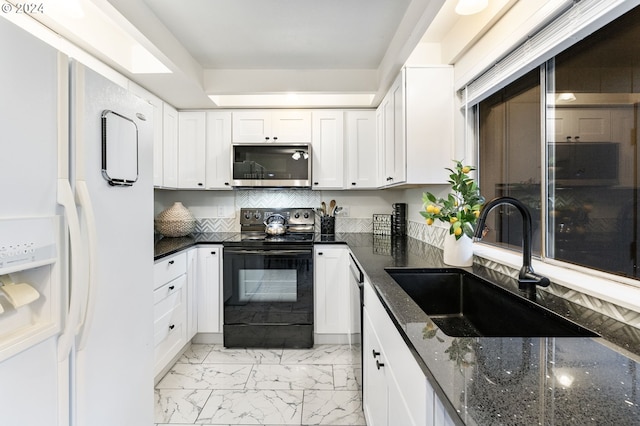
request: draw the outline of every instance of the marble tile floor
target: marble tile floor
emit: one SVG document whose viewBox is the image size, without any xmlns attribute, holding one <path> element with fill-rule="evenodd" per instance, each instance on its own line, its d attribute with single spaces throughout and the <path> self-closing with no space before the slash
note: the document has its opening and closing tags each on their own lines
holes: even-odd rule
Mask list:
<svg viewBox="0 0 640 426">
<path fill-rule="evenodd" d="M 214 425 L 256 425 L 271 426 L 300 425 L 365 426 L 360 389 L 360 361 L 358 351 L 348 345 L 318 345 L 311 349 L 226 349 L 219 345 L 193 344 L 155 387 L 155 422 L 159 426 Z"/>
</svg>

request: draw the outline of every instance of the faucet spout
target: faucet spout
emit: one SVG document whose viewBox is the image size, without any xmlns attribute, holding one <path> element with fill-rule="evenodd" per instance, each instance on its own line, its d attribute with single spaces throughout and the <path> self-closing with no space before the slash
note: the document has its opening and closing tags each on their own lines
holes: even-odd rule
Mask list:
<svg viewBox="0 0 640 426">
<path fill-rule="evenodd" d="M 481 240 L 487 216 L 490 211 L 495 207 L 502 204 L 506 204 L 514 206 L 520 213 L 522 217 L 523 229 L 522 251 L 523 253 L 523 264 L 520 270 L 518 280 L 520 289 L 531 293 L 535 293 L 536 286 L 548 287 L 550 283 L 549 279 L 535 273 L 531 265 L 532 247 L 531 248 L 532 232 L 532 221 L 530 212 L 522 202 L 512 197 L 497 197 L 484 205 L 479 217 L 476 229 L 474 235 L 474 240 L 477 241 Z"/>
</svg>

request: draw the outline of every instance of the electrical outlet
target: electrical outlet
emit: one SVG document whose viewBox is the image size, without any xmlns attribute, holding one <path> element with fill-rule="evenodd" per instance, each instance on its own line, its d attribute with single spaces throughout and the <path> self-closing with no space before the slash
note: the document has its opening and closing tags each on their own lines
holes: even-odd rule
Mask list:
<svg viewBox="0 0 640 426">
<path fill-rule="evenodd" d="M 221 218 L 225 217 L 226 214 L 226 210 L 224 205 L 221 205 L 217 207 L 217 217 Z"/>
<path fill-rule="evenodd" d="M 338 216 L 347 217 L 349 217 L 349 207 L 345 206 L 342 206 L 342 210 L 338 213 Z"/>
</svg>

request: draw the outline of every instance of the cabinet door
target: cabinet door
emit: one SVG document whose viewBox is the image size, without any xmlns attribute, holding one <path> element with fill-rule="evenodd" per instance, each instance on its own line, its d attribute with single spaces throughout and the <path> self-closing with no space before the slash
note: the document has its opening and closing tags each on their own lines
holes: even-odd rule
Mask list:
<svg viewBox="0 0 640 426">
<path fill-rule="evenodd" d="M 207 189 L 231 189 L 230 183 L 231 175 L 231 112 L 206 112 L 206 185 Z"/>
<path fill-rule="evenodd" d="M 349 285 L 348 248 L 317 246 L 314 250 L 314 283 L 315 299 L 314 303 L 315 319 L 315 332 L 321 334 L 348 334 L 350 330 L 350 296 Z"/>
<path fill-rule="evenodd" d="M 556 108 L 554 111 L 554 124 L 555 142 L 577 141 L 586 142 L 602 142 L 611 140 L 611 115 L 610 110 L 606 109 L 590 108 Z"/>
<path fill-rule="evenodd" d="M 385 366 L 385 360 L 381 345 L 374 330 L 373 325 L 365 308 L 363 316 L 363 409 L 367 426 L 386 426 L 388 423 L 388 395 L 387 380 Z M 391 422 L 392 425 L 400 425 L 401 423 Z"/>
<path fill-rule="evenodd" d="M 386 103 L 388 103 L 388 99 L 384 98 L 376 111 L 376 128 L 377 158 L 377 167 L 378 171 L 376 181 L 377 187 L 383 187 L 388 184 L 385 166 L 385 160 L 386 156 L 385 147 L 386 146 L 385 141 L 386 134 L 385 130 L 386 120 Z"/>
<path fill-rule="evenodd" d="M 405 132 L 406 128 L 405 115 L 405 98 L 404 73 L 401 73 L 399 77 L 394 84 L 391 91 L 393 106 L 393 157 L 392 170 L 390 174 L 393 178 L 392 184 L 402 183 L 406 181 L 406 143 Z"/>
<path fill-rule="evenodd" d="M 188 189 L 204 189 L 205 181 L 205 168 L 206 124 L 204 111 L 179 112 L 178 163 L 178 187 Z"/>
<path fill-rule="evenodd" d="M 220 296 L 221 288 L 220 273 L 222 253 L 222 247 L 217 245 L 200 248 L 198 250 L 198 266 L 199 270 L 197 287 L 198 299 L 197 331 L 200 333 L 217 333 L 221 332 L 221 300 Z"/>
<path fill-rule="evenodd" d="M 163 186 L 169 188 L 178 188 L 178 111 L 166 103 L 163 103 L 163 140 L 162 144 L 163 150 Z"/>
<path fill-rule="evenodd" d="M 312 141 L 312 134 L 311 113 L 308 111 L 283 110 L 272 112 L 272 141 L 282 143 L 308 143 Z"/>
<path fill-rule="evenodd" d="M 405 136 L 405 184 L 444 184 L 449 180 L 449 174 L 444 167 L 452 167 L 452 158 L 455 158 L 454 149 L 454 102 L 455 92 L 453 80 L 453 68 L 449 66 L 433 66 L 429 67 L 409 67 L 404 69 L 405 81 Z"/>
<path fill-rule="evenodd" d="M 187 253 L 187 298 L 186 311 L 187 319 L 186 328 L 187 340 L 191 340 L 195 335 L 197 331 L 197 315 L 198 311 L 197 284 L 198 277 L 197 264 L 197 249 L 189 249 Z"/>
<path fill-rule="evenodd" d="M 250 143 L 270 141 L 272 136 L 271 123 L 271 115 L 270 111 L 241 111 L 232 113 L 232 138 L 233 142 L 241 143 L 244 142 Z"/>
<path fill-rule="evenodd" d="M 324 111 L 313 113 L 313 166 L 312 170 L 313 176 L 313 189 L 342 189 L 344 186 L 344 141 L 343 136 L 344 132 L 343 115 L 343 111 Z"/>
<path fill-rule="evenodd" d="M 346 187 L 349 189 L 364 189 L 375 188 L 378 186 L 376 180 L 378 175 L 377 170 L 376 122 L 377 120 L 375 111 L 347 111 L 345 114 L 345 124 L 346 146 L 348 150 L 346 173 Z"/>
</svg>

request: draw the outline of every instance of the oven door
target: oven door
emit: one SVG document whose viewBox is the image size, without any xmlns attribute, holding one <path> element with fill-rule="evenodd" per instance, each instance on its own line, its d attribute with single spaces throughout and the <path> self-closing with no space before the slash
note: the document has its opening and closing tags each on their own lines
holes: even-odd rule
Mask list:
<svg viewBox="0 0 640 426">
<path fill-rule="evenodd" d="M 297 348 L 313 346 L 313 265 L 312 247 L 301 247 L 246 248 L 238 247 L 225 247 L 223 271 L 224 299 L 224 347 L 282 347 Z"/>
</svg>

